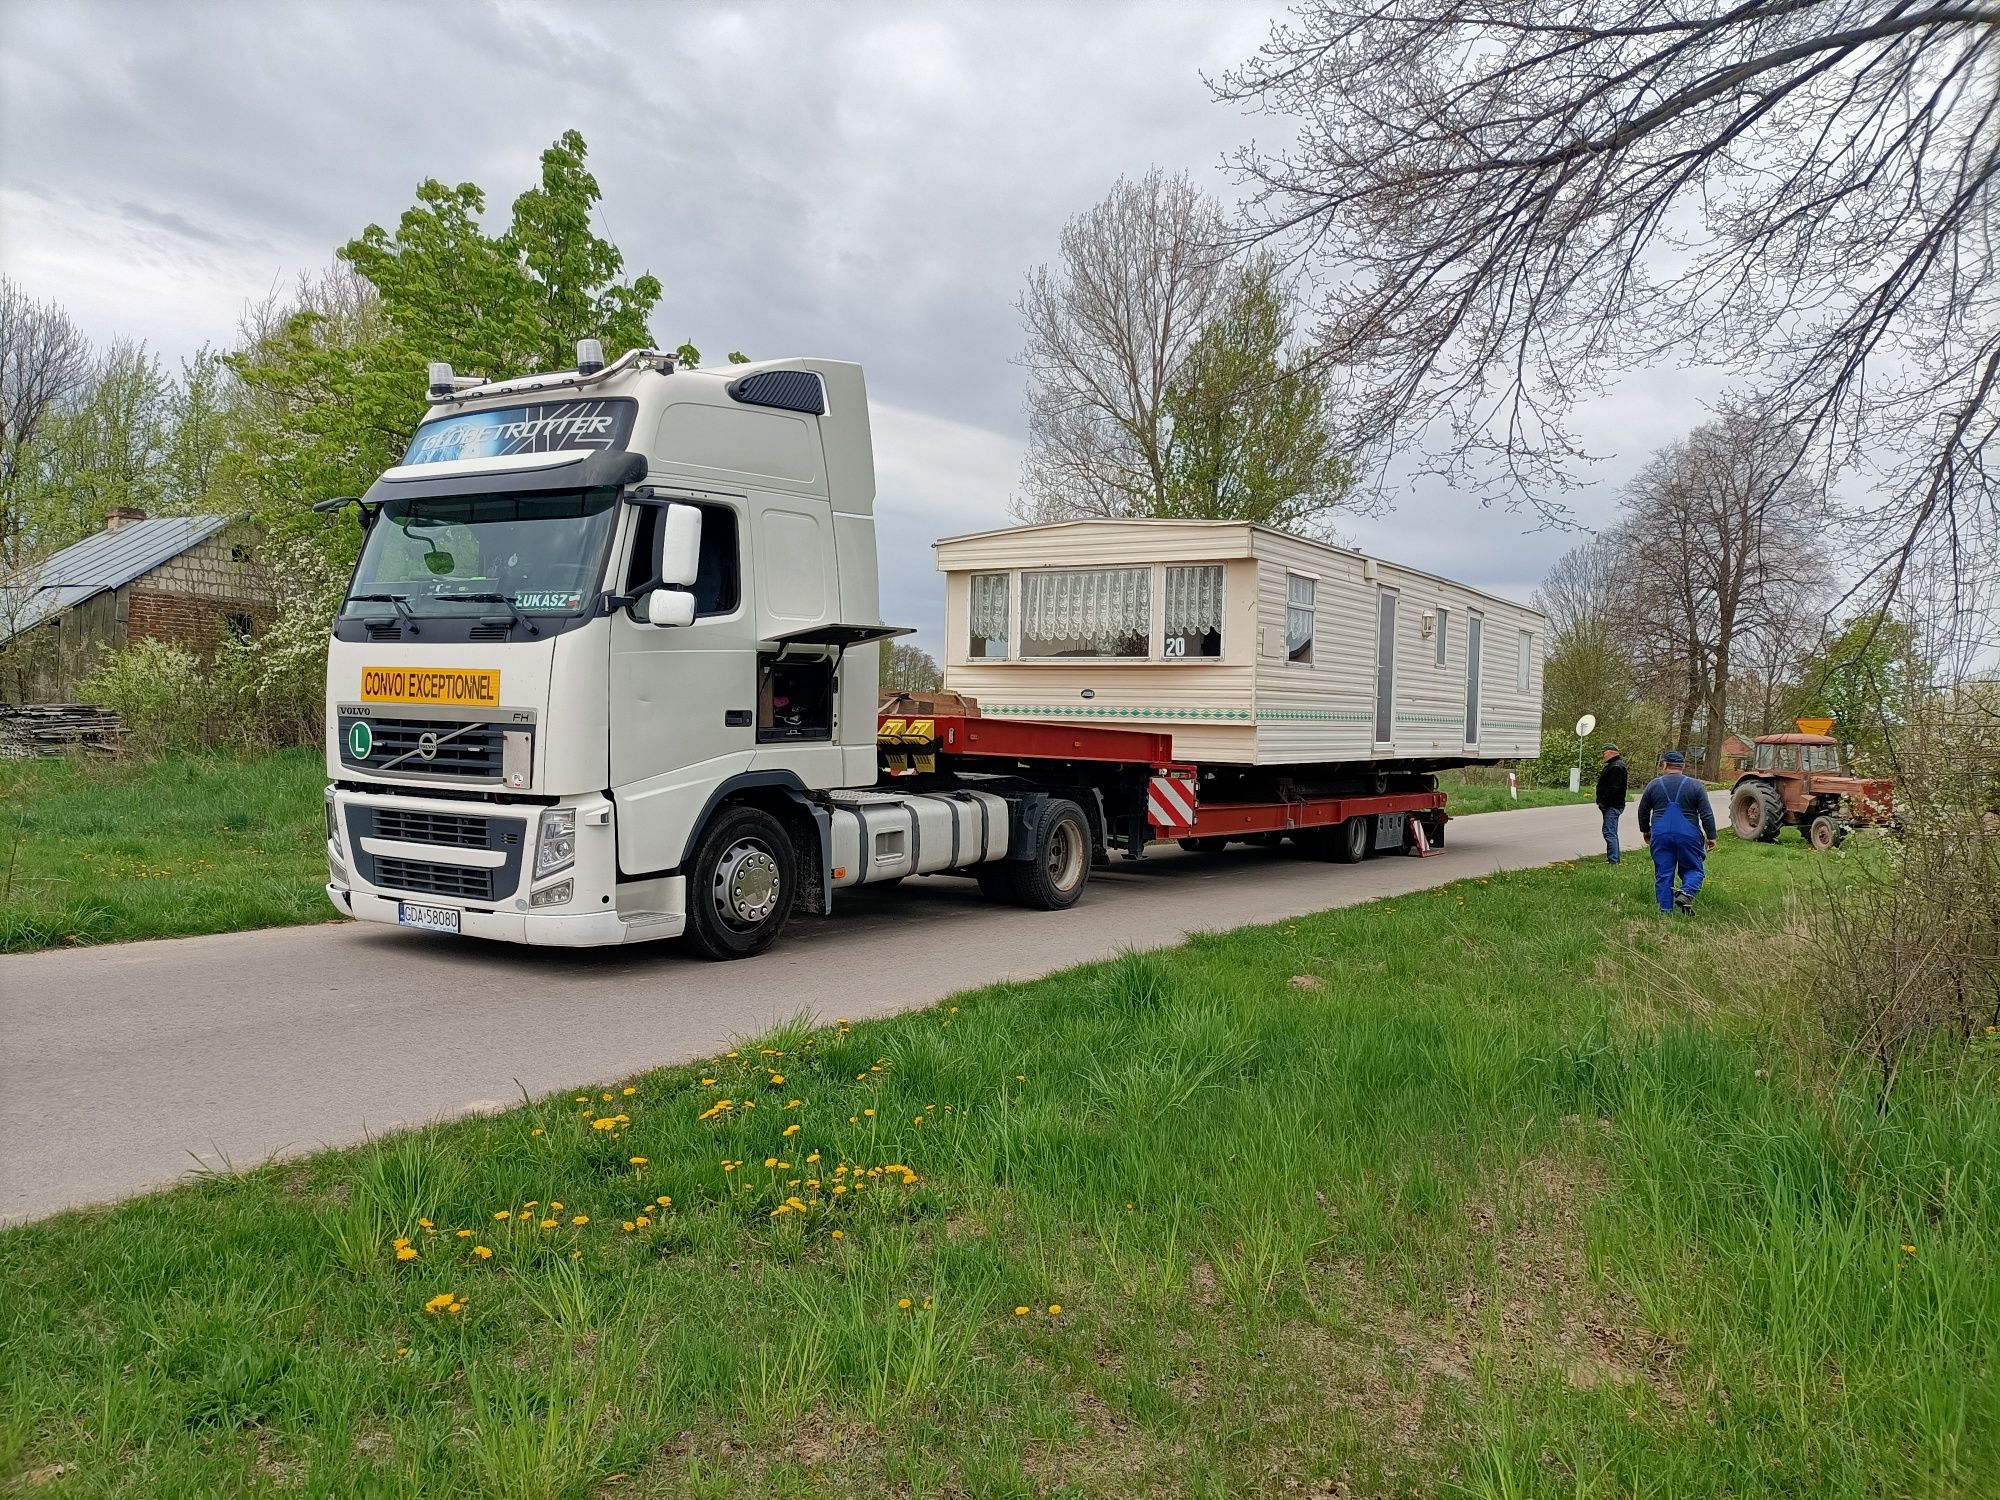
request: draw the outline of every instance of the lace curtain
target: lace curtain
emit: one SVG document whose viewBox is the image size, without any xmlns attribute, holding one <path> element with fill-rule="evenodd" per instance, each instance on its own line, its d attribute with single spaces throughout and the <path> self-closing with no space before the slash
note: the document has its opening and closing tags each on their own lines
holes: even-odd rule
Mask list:
<svg viewBox="0 0 2000 1500">
<path fill-rule="evenodd" d="M 974 640 L 1004 644 L 1008 638 L 1009 575 L 1004 573 L 973 575 L 970 581 L 970 634 Z"/>
<path fill-rule="evenodd" d="M 1150 631 L 1150 572 L 1146 568 L 1028 573 L 1023 574 L 1023 650 L 1031 654 L 1145 655 Z"/>
<path fill-rule="evenodd" d="M 1164 629 L 1167 635 L 1195 635 L 1220 631 L 1223 617 L 1223 588 L 1224 570 L 1219 564 L 1188 567 L 1168 567 L 1165 571 Z"/>
</svg>

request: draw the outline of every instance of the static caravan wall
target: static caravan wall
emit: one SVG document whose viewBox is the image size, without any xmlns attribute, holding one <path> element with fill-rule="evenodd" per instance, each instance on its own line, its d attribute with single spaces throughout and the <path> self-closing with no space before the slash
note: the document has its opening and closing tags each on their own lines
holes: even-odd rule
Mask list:
<svg viewBox="0 0 2000 1500">
<path fill-rule="evenodd" d="M 1538 751 L 1542 621 L 1535 612 L 1393 564 L 1248 525 L 1088 523 L 954 540 L 940 545 L 940 564 L 947 572 L 946 683 L 994 715 L 1165 728 L 1175 733 L 1176 754 L 1193 760 L 1283 765 L 1403 759 L 1492 760 L 1532 755 Z M 1074 569 L 1082 559 L 1087 567 L 1143 566 L 1152 569 L 1150 653 L 1145 659 L 1029 658 L 1022 653 L 1022 572 Z M 1225 568 L 1226 614 L 1219 658 L 1197 661 L 1163 656 L 1164 568 L 1204 562 Z M 989 571 L 1009 576 L 1007 657 L 999 661 L 971 655 L 972 577 Z M 1385 594 L 1395 601 L 1390 693 L 1378 706 L 1378 622 Z M 1476 735 L 1468 740 L 1468 635 L 1476 618 L 1481 642 Z M 1526 634 L 1528 679 L 1524 690 L 1518 670 Z"/>
<path fill-rule="evenodd" d="M 1256 575 L 1242 527 L 1170 529 L 1108 523 L 1041 531 L 993 534 L 940 545 L 940 565 L 946 569 L 946 687 L 979 699 L 983 712 L 997 716 L 1169 730 L 1178 755 L 1191 759 L 1249 763 L 1255 756 Z M 1149 654 L 1142 658 L 1032 658 L 1022 652 L 1022 571 L 1079 568 L 1145 567 L 1151 570 Z M 1191 564 L 1223 566 L 1225 611 L 1219 657 L 1197 661 L 1163 655 L 1164 568 Z M 970 626 L 972 577 L 988 572 L 1010 574 L 1007 659 L 973 658 Z"/>
</svg>

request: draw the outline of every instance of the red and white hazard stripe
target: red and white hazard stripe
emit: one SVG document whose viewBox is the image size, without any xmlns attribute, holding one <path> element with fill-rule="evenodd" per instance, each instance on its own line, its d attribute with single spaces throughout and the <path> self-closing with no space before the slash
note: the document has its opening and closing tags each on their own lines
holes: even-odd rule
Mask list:
<svg viewBox="0 0 2000 1500">
<path fill-rule="evenodd" d="M 1196 790 L 1194 782 L 1188 779 L 1155 775 L 1149 782 L 1147 797 L 1148 818 L 1155 827 L 1168 831 L 1191 829 L 1195 821 Z"/>
</svg>

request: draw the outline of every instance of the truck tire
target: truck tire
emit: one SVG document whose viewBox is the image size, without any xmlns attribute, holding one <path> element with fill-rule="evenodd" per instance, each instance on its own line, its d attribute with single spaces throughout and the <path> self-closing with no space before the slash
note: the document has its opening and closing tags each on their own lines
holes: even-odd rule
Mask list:
<svg viewBox="0 0 2000 1500">
<path fill-rule="evenodd" d="M 1192 852 L 1213 852 L 1226 848 L 1229 839 L 1217 836 L 1203 836 L 1199 837 L 1185 837 L 1175 840 L 1182 850 Z"/>
<path fill-rule="evenodd" d="M 1080 897 L 1089 875 L 1092 844 L 1089 823 L 1081 807 L 1071 800 L 1051 798 L 1044 805 L 1029 834 L 1028 858 L 1007 860 L 977 867 L 976 874 L 983 894 L 1031 909 L 1054 911 L 1072 907 Z"/>
<path fill-rule="evenodd" d="M 769 947 L 782 931 L 791 913 L 797 890 L 797 854 L 784 828 L 771 814 L 751 805 L 726 807 L 707 827 L 687 868 L 687 939 L 703 956 L 720 961 L 751 956 Z"/>
<path fill-rule="evenodd" d="M 1817 851 L 1824 852 L 1834 849 L 1845 839 L 1847 828 L 1834 813 L 1822 812 L 1813 817 L 1807 825 L 1805 835 L 1810 847 Z"/>
<path fill-rule="evenodd" d="M 1784 809 L 1777 789 L 1765 781 L 1751 780 L 1739 784 L 1732 797 L 1730 815 L 1732 828 L 1740 839 L 1773 843 L 1784 827 Z"/>
<path fill-rule="evenodd" d="M 1331 843 L 1330 857 L 1339 863 L 1360 863 L 1368 854 L 1373 832 L 1373 817 L 1369 815 L 1358 815 L 1345 820 L 1336 828 L 1329 831 Z"/>
</svg>

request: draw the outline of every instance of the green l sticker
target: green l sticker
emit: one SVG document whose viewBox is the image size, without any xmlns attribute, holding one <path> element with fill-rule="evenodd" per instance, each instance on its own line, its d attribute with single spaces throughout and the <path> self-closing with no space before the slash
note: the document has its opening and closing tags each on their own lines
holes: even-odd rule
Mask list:
<svg viewBox="0 0 2000 1500">
<path fill-rule="evenodd" d="M 351 756 L 356 760 L 366 760 L 371 753 L 373 746 L 372 729 L 366 721 L 356 720 L 351 725 L 348 732 L 348 745 Z"/>
</svg>

